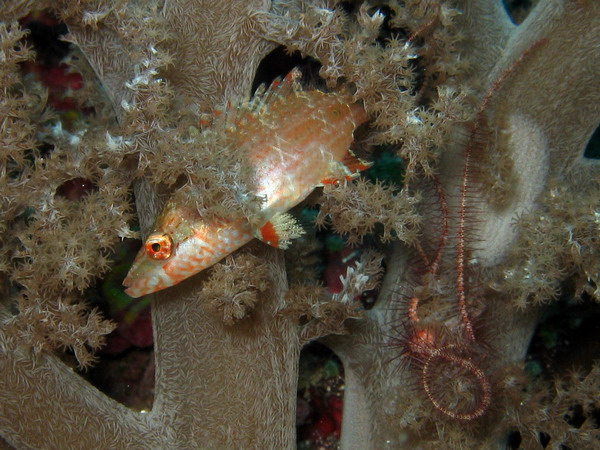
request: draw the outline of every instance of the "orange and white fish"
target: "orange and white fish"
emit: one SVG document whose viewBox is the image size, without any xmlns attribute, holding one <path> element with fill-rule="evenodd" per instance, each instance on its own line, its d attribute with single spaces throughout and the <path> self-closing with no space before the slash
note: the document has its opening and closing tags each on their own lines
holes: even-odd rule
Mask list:
<svg viewBox="0 0 600 450">
<path fill-rule="evenodd" d="M 244 148 L 254 171 L 255 195 L 265 198 L 260 211 L 260 223 L 246 219 L 230 220 L 224 217 L 216 220 L 203 219 L 195 207 L 179 204 L 172 198 L 157 219 L 153 230 L 140 250 L 123 284 L 128 287 L 125 292 L 132 297 L 138 297 L 172 286 L 209 267 L 256 237 L 277 248 L 285 248 L 291 239 L 302 234 L 301 228 L 287 212 L 307 197 L 316 186 L 337 181 L 345 176 L 350 178 L 369 165 L 349 154 L 354 130 L 367 120 L 363 106 L 352 102 L 347 95 L 302 89 L 298 81 L 300 74 L 296 68 L 282 80 L 274 82 L 270 88 L 237 107 L 235 111 L 225 112 L 246 126 L 232 127 L 233 142 L 240 148 Z"/>
</svg>

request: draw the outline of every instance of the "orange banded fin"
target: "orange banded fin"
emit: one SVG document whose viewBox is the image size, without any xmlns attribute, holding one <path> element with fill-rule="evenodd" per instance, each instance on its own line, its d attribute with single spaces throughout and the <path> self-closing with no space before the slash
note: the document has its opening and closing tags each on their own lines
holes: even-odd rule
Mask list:
<svg viewBox="0 0 600 450">
<path fill-rule="evenodd" d="M 299 237 L 305 233 L 304 230 L 294 217 L 287 213 L 279 213 L 255 232 L 255 237 L 256 237 L 270 246 L 281 249 L 288 249 L 291 240 Z"/>
</svg>

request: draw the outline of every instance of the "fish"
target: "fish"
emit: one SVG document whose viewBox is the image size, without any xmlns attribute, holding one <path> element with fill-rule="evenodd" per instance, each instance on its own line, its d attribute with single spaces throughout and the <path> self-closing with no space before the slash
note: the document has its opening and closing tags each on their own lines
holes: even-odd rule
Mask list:
<svg viewBox="0 0 600 450">
<path fill-rule="evenodd" d="M 282 79 L 276 80 L 267 88 L 256 92 L 254 97 L 235 106 L 229 105 L 225 112 L 230 118 L 225 119 L 240 125 L 226 128 L 231 133 L 230 140 L 244 150 L 253 173 L 254 194 L 262 199 L 258 218 L 203 218 L 197 208 L 178 201 L 175 195 L 168 201 L 138 253 L 123 283 L 128 295 L 135 298 L 168 288 L 208 268 L 255 238 L 277 248 L 286 249 L 291 240 L 301 235 L 304 231 L 288 211 L 308 197 L 316 187 L 353 178 L 369 167 L 369 163 L 354 156 L 350 149 L 356 129 L 369 119 L 360 102 L 353 102 L 349 93 L 325 92 L 315 89 L 304 89 L 299 81 L 301 74 L 297 67 Z"/>
</svg>

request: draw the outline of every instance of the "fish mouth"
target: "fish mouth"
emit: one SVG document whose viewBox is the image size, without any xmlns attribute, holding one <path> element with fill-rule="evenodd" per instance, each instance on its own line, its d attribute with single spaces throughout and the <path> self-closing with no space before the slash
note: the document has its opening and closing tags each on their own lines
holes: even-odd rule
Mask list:
<svg viewBox="0 0 600 450">
<path fill-rule="evenodd" d="M 127 288 L 123 291 L 132 298 L 137 298 L 146 295 L 162 290 L 170 286 L 165 285 L 159 277 L 155 277 L 136 279 L 130 273 L 121 284 Z"/>
<path fill-rule="evenodd" d="M 137 298 L 142 296 L 148 293 L 146 287 L 146 283 L 143 282 L 144 277 L 140 276 L 139 265 L 140 265 L 137 257 L 133 264 L 130 268 L 125 278 L 122 282 L 122 285 L 126 287 L 124 291 L 126 294 L 133 298 Z"/>
<path fill-rule="evenodd" d="M 139 280 L 134 280 L 130 272 L 124 280 L 123 279 L 122 285 L 126 287 L 124 291 L 126 294 L 133 298 L 138 298 L 151 292 L 144 284 L 139 282 Z"/>
<path fill-rule="evenodd" d="M 147 258 L 143 247 L 141 248 L 133 262 L 125 278 L 121 284 L 127 288 L 123 291 L 132 298 L 137 298 L 168 287 L 168 284 L 166 284 L 157 271 L 158 268 L 156 262 Z"/>
<path fill-rule="evenodd" d="M 129 296 L 129 297 L 136 298 L 143 296 L 144 294 L 140 292 L 136 289 L 133 287 L 128 287 L 125 284 L 123 285 L 127 287 L 123 292 Z"/>
<path fill-rule="evenodd" d="M 137 298 L 166 288 L 167 286 L 159 276 L 150 276 L 144 273 L 145 271 L 143 265 L 134 264 L 121 284 L 127 288 L 123 291 L 132 298 Z"/>
</svg>

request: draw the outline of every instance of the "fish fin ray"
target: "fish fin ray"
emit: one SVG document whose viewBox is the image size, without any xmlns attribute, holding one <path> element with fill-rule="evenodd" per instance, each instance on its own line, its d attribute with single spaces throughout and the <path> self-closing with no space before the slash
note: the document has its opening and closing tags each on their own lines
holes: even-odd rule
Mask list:
<svg viewBox="0 0 600 450">
<path fill-rule="evenodd" d="M 265 224 L 255 231 L 255 237 L 269 245 L 281 249 L 288 249 L 291 240 L 299 237 L 305 234 L 305 230 L 293 216 L 288 213 L 278 213 Z"/>
<path fill-rule="evenodd" d="M 211 114 L 205 113 L 200 115 L 199 122 L 200 129 L 204 129 L 212 127 L 228 129 L 231 137 L 235 139 L 259 123 L 259 118 L 276 102 L 285 102 L 287 97 L 303 90 L 300 81 L 302 74 L 298 68 L 294 68 L 283 78 L 278 77 L 267 87 L 263 84 L 259 86 L 252 97 L 234 101 L 228 101 L 223 105 L 216 107 Z"/>
</svg>

